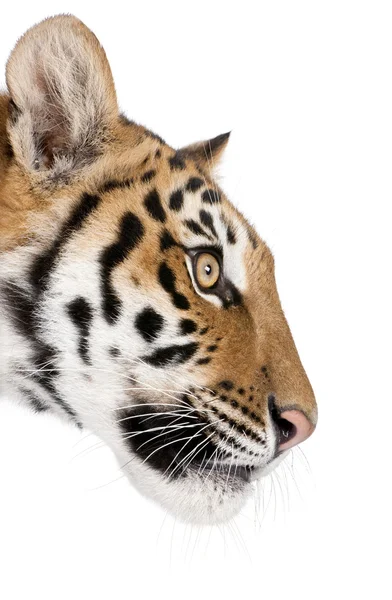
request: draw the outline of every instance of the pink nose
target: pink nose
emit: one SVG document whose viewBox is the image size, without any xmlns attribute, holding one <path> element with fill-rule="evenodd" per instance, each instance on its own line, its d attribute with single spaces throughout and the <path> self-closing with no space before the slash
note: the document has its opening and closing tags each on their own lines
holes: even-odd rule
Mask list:
<svg viewBox="0 0 392 600">
<path fill-rule="evenodd" d="M 288 410 L 281 413 L 275 421 L 276 424 L 280 433 L 279 450 L 286 450 L 295 446 L 301 443 L 309 437 L 313 433 L 315 426 L 307 419 L 303 413 L 298 410 Z"/>
</svg>

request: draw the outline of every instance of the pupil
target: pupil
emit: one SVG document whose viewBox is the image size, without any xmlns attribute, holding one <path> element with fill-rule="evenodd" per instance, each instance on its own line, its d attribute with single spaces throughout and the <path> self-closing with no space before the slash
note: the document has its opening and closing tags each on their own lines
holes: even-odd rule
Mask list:
<svg viewBox="0 0 392 600">
<path fill-rule="evenodd" d="M 205 268 L 205 273 L 208 275 L 210 275 L 212 271 L 212 269 L 210 265 L 206 265 Z"/>
</svg>

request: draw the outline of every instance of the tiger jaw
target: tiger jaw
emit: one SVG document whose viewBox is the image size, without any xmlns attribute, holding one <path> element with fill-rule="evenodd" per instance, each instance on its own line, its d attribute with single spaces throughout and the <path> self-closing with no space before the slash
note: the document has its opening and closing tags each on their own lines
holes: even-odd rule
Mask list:
<svg viewBox="0 0 392 600">
<path fill-rule="evenodd" d="M 200 475 L 197 471 L 189 471 L 187 477 L 174 480 L 168 480 L 154 470 L 143 465 L 134 459 L 126 469 L 131 483 L 144 495 L 155 500 L 170 514 L 183 522 L 204 525 L 212 525 L 227 522 L 238 514 L 253 493 L 253 485 L 239 478 L 228 478 L 227 475 L 209 474 Z"/>
<path fill-rule="evenodd" d="M 221 418 L 215 419 L 210 415 L 214 400 L 209 399 L 195 408 L 194 390 L 189 396 L 182 395 L 181 403 L 170 408 L 156 410 L 149 402 L 138 402 L 135 408 L 120 409 L 118 424 L 122 433 L 122 445 L 128 452 L 128 459 L 124 462 L 131 478 L 143 493 L 154 496 L 173 515 L 183 520 L 203 524 L 211 524 L 225 521 L 236 515 L 253 491 L 253 482 L 261 477 L 265 466 L 269 464 L 276 454 L 276 437 L 273 431 L 266 433 L 259 430 L 258 435 L 267 442 L 259 447 L 242 432 L 233 430 Z"/>
<path fill-rule="evenodd" d="M 153 497 L 166 510 L 173 516 L 183 521 L 203 525 L 211 525 L 227 522 L 238 514 L 255 492 L 254 483 L 264 475 L 268 466 L 250 466 L 236 464 L 232 459 L 224 463 L 214 460 L 210 463 L 203 461 L 185 464 L 180 460 L 176 463 L 170 458 L 170 468 L 161 470 L 153 467 L 136 453 L 123 453 L 123 449 L 118 455 L 120 460 L 126 465 L 125 469 L 132 483 L 147 497 Z"/>
</svg>

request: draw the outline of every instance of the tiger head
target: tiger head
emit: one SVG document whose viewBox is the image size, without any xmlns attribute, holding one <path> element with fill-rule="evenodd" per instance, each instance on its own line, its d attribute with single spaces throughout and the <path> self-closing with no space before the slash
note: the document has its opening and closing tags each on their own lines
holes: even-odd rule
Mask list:
<svg viewBox="0 0 392 600">
<path fill-rule="evenodd" d="M 7 390 L 39 411 L 51 410 L 96 433 L 112 448 L 122 468 L 140 490 L 183 520 L 202 523 L 222 522 L 238 512 L 252 489 L 252 482 L 271 471 L 293 446 L 305 440 L 315 428 L 317 412 L 313 391 L 302 366 L 280 304 L 274 277 L 274 262 L 270 250 L 213 179 L 213 170 L 228 141 L 228 134 L 175 151 L 158 136 L 120 115 L 108 61 L 95 36 L 75 17 L 61 16 L 47 19 L 27 32 L 17 44 L 7 64 L 7 93 L 0 97 L 0 149 L 1 269 L 0 273 L 1 379 Z"/>
</svg>

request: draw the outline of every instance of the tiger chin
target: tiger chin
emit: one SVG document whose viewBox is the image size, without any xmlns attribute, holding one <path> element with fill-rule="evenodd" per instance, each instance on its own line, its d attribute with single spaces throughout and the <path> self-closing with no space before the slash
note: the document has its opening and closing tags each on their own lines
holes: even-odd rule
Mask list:
<svg viewBox="0 0 392 600">
<path fill-rule="evenodd" d="M 128 119 L 118 108 L 114 84 L 105 53 L 93 33 L 74 16 L 51 17 L 31 28 L 17 43 L 8 60 L 6 71 L 7 90 L 0 97 L 0 380 L 2 390 L 38 412 L 48 411 L 98 435 L 113 449 L 121 467 L 136 487 L 179 519 L 197 523 L 220 523 L 238 513 L 253 489 L 253 482 L 271 471 L 293 446 L 304 441 L 315 429 L 317 418 L 316 402 L 281 307 L 274 278 L 274 262 L 270 250 L 214 180 L 214 171 L 229 140 L 228 133 L 175 150 L 156 134 Z"/>
</svg>

